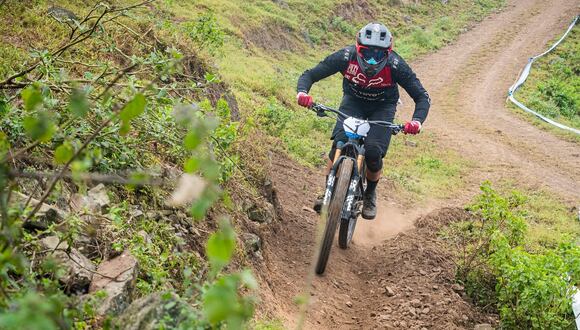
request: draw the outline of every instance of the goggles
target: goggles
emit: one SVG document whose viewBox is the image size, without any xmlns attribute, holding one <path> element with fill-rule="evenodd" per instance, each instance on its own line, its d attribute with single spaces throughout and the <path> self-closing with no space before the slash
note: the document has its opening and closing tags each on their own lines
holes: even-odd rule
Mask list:
<svg viewBox="0 0 580 330">
<path fill-rule="evenodd" d="M 361 45 L 357 45 L 357 51 L 363 59 L 366 62 L 371 65 L 377 64 L 383 60 L 388 54 L 388 50 L 380 48 L 363 46 Z"/>
</svg>

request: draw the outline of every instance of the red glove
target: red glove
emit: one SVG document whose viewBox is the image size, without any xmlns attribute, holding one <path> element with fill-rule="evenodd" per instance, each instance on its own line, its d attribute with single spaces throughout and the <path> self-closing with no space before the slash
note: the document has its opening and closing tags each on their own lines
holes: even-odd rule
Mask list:
<svg viewBox="0 0 580 330">
<path fill-rule="evenodd" d="M 410 122 L 406 122 L 404 126 L 403 131 L 406 134 L 417 134 L 420 132 L 422 124 L 418 121 L 414 120 Z"/>
<path fill-rule="evenodd" d="M 304 107 L 310 108 L 313 104 L 313 98 L 304 92 L 299 92 L 297 95 L 297 100 L 298 104 Z"/>
</svg>

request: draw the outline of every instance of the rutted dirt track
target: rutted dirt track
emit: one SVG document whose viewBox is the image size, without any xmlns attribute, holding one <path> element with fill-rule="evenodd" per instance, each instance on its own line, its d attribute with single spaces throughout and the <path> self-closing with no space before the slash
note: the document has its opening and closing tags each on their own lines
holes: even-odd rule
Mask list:
<svg viewBox="0 0 580 330">
<path fill-rule="evenodd" d="M 423 329 L 458 329 L 471 328 L 478 323 L 495 323 L 493 316 L 483 314 L 463 299 L 462 292 L 453 290 L 453 261 L 434 236 L 437 228 L 451 219 L 462 218 L 463 210 L 445 206 L 461 205 L 474 195 L 480 182 L 486 179 L 511 178 L 532 187 L 544 187 L 553 191 L 569 202 L 577 202 L 580 189 L 580 148 L 577 143 L 563 141 L 515 116 L 505 105 L 506 92 L 528 57 L 541 51 L 548 41 L 561 33 L 580 6 L 571 0 L 515 0 L 502 12 L 494 15 L 460 37 L 458 41 L 435 54 L 423 58 L 412 65 L 432 96 L 434 103 L 425 129 L 431 131 L 442 146 L 455 150 L 477 164 L 477 168 L 468 178 L 469 191 L 456 200 L 436 201 L 425 207 L 405 213 L 392 196 L 381 200 L 377 220 L 359 225 L 352 247 L 344 251 L 334 246 L 325 276 L 314 278 L 306 327 L 310 329 Z M 315 233 L 318 217 L 302 208 L 311 205 L 313 198 L 323 183 L 321 174 L 304 168 L 279 155 L 273 155 L 271 169 L 276 196 L 280 204 L 280 221 L 265 233 L 264 262 L 259 270 L 263 289 L 263 312 L 284 319 L 288 328 L 296 324 L 298 309 L 294 303 L 295 297 L 303 292 L 311 267 Z M 401 119 L 408 117 L 412 102 L 406 100 Z M 380 196 L 387 196 L 383 181 Z"/>
</svg>

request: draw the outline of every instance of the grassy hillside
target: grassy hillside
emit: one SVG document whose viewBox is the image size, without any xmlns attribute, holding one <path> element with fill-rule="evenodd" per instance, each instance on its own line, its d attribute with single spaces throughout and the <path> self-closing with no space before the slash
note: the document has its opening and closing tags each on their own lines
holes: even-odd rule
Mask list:
<svg viewBox="0 0 580 330">
<path fill-rule="evenodd" d="M 578 50 L 580 46 L 580 28 L 576 25 L 566 39 L 552 52 L 535 62 L 528 80 L 518 92 L 517 99 L 532 109 L 569 127 L 580 128 L 580 75 L 580 56 Z"/>
<path fill-rule="evenodd" d="M 239 287 L 255 288 L 253 278 L 243 270 L 247 258 L 227 222 L 219 222 L 223 214 L 235 220 L 234 227 L 247 229 L 248 209 L 258 208 L 267 202 L 261 193 L 267 175 L 259 162 L 266 161 L 267 150 L 284 150 L 304 164 L 317 165 L 326 151 L 331 121 L 321 121 L 294 104 L 296 81 L 300 73 L 334 50 L 352 42 L 354 33 L 370 19 L 382 20 L 394 31 L 396 48 L 407 60 L 443 46 L 465 29 L 505 3 L 501 0 L 412 2 L 391 0 L 375 2 L 357 1 L 152 1 L 120 12 L 114 9 L 136 5 L 136 1 L 122 0 L 93 7 L 73 0 L 49 1 L 38 0 L 23 2 L 0 2 L 0 192 L 1 225 L 0 248 L 0 329 L 30 323 L 30 329 L 106 327 L 108 320 L 95 312 L 104 296 L 96 294 L 87 299 L 68 291 L 52 261 L 41 262 L 35 258 L 46 251 L 40 244 L 42 238 L 54 235 L 74 249 L 89 241 L 100 249 L 87 256 L 95 266 L 127 249 L 139 262 L 134 299 L 161 291 L 176 293 L 182 300 L 170 300 L 168 310 L 178 305 L 182 311 L 157 325 L 170 328 L 178 322 L 203 328 L 228 323 L 232 328 L 251 317 L 253 302 L 248 295 L 239 295 Z M 418 138 L 425 153 L 410 161 L 400 156 L 401 141 L 396 141 L 389 161 L 399 169 L 388 176 L 410 193 L 444 195 L 448 187 L 459 185 L 460 158 L 432 147 L 429 134 Z M 65 218 L 44 228 L 22 229 L 34 211 L 29 197 L 24 203 L 12 203 L 17 192 L 65 210 Z M 208 188 L 198 193 L 192 206 L 172 208 L 165 203 L 183 169 L 194 177 L 194 183 Z M 111 203 L 103 210 L 90 212 L 74 210 L 69 201 L 77 194 L 85 195 L 99 180 L 112 180 L 106 189 Z M 341 94 L 339 76 L 317 85 L 311 93 L 321 102 L 337 106 Z M 220 294 L 229 297 L 230 304 L 215 303 Z M 95 226 L 84 223 L 88 216 L 100 219 Z M 71 45 L 70 41 L 86 32 L 89 37 Z"/>
</svg>

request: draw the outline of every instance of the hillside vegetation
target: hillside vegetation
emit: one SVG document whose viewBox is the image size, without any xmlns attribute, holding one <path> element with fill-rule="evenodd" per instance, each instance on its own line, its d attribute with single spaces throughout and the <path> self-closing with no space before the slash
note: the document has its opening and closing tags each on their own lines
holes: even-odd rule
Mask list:
<svg viewBox="0 0 580 330">
<path fill-rule="evenodd" d="M 442 47 L 485 16 L 504 5 L 504 0 L 408 1 L 403 0 L 359 1 L 235 1 L 121 1 L 85 4 L 70 0 L 38 1 L 0 1 L 0 175 L 0 329 L 112 328 L 149 321 L 152 328 L 276 328 L 277 320 L 252 320 L 255 308 L 262 308 L 256 298 L 258 284 L 249 268 L 261 258 L 258 231 L 276 219 L 277 202 L 266 169 L 269 151 L 286 153 L 305 166 L 321 165 L 333 122 L 320 120 L 295 104 L 295 82 L 302 71 L 316 64 L 328 53 L 353 42 L 353 34 L 370 19 L 382 20 L 393 30 L 396 50 L 409 60 Z M 440 235 L 453 246 L 475 252 L 459 262 L 458 277 L 476 302 L 500 314 L 506 327 L 569 326 L 571 317 L 568 306 L 571 284 L 561 274 L 577 278 L 578 252 L 575 239 L 580 231 L 571 211 L 544 192 L 497 192 L 485 183 L 481 197 L 472 204 L 473 220 L 449 227 Z M 396 139 L 388 159 L 388 180 L 414 204 L 427 196 L 444 197 L 461 187 L 467 162 L 453 152 L 441 149 L 427 132 L 410 142 L 418 147 L 412 157 L 404 157 L 405 141 Z M 334 107 L 341 99 L 339 76 L 317 84 L 312 93 L 317 101 Z M 565 84 L 565 95 L 541 102 L 574 99 L 567 86 L 575 58 L 558 53 L 563 64 L 555 84 Z M 124 258 L 135 261 L 120 274 L 107 272 L 106 263 Z M 95 282 L 118 283 L 124 278 L 123 301 L 110 301 L 118 294 Z M 562 293 L 551 304 L 543 299 L 554 289 Z M 527 317 L 539 308 L 544 310 L 541 321 Z M 529 282 L 538 293 L 529 300 Z M 412 114 L 399 113 L 400 122 Z"/>
<path fill-rule="evenodd" d="M 536 61 L 528 79 L 519 92 L 518 97 L 530 108 L 565 125 L 576 128 L 580 128 L 580 56 L 578 50 L 580 46 L 580 32 L 577 24 L 565 40 L 552 52 Z"/>
</svg>

